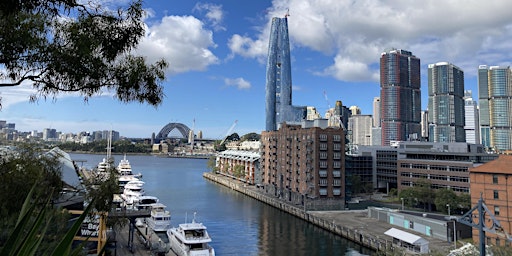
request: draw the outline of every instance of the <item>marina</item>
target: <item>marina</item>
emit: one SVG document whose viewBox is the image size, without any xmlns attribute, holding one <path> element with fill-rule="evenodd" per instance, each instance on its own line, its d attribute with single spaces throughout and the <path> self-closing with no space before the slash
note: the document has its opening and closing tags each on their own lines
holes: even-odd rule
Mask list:
<svg viewBox="0 0 512 256">
<path fill-rule="evenodd" d="M 208 232 L 212 239 L 211 245 L 217 255 L 327 255 L 370 255 L 373 251 L 280 210 L 246 196 L 228 187 L 221 186 L 202 177 L 203 173 L 207 172 L 205 159 L 165 158 L 151 156 L 127 155 L 135 171 L 142 172 L 146 194 L 157 197 L 159 202 L 163 203 L 172 214 L 171 225 L 175 227 L 182 223 L 190 222 L 192 214 L 196 212 L 196 222 L 202 223 L 208 228 Z M 118 255 L 123 255 L 118 250 L 127 250 L 129 229 L 126 225 L 119 233 L 117 240 Z M 89 168 L 102 159 L 102 155 L 71 154 L 72 159 L 83 159 L 88 161 L 83 164 Z M 145 255 L 150 255 L 151 251 L 147 249 L 135 232 L 133 246 L 139 251 L 145 251 Z M 145 231 L 142 227 L 138 229 Z M 153 244 L 159 241 L 155 240 Z"/>
</svg>

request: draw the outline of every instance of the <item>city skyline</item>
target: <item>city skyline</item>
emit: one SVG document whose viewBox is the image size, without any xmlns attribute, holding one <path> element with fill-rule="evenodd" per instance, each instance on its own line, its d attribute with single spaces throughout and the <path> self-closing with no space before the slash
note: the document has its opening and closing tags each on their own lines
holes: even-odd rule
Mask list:
<svg viewBox="0 0 512 256">
<path fill-rule="evenodd" d="M 1 88 L 2 106 L 0 118 L 16 125 L 16 130 L 27 131 L 54 128 L 63 132 L 73 132 L 113 129 L 128 137 L 149 137 L 170 122 L 179 122 L 203 132 L 205 138 L 222 138 L 234 120 L 239 120 L 233 132 L 241 134 L 252 132 L 259 133 L 265 129 L 265 61 L 267 57 L 271 19 L 289 14 L 288 21 L 291 50 L 291 70 L 294 105 L 315 107 L 321 115 L 339 99 L 346 106 L 359 106 L 364 114 L 372 114 L 372 99 L 379 96 L 379 54 L 389 48 L 408 49 L 421 59 L 421 110 L 427 109 L 427 64 L 448 61 L 464 70 L 466 89 L 477 92 L 477 71 L 479 65 L 510 66 L 511 45 L 505 44 L 512 35 L 506 5 L 499 0 L 482 3 L 450 2 L 440 6 L 433 3 L 411 3 L 405 6 L 398 3 L 378 3 L 362 1 L 355 4 L 337 2 L 291 1 L 252 1 L 241 6 L 236 1 L 180 2 L 162 3 L 158 1 L 144 1 L 144 7 L 150 10 L 145 22 L 148 30 L 138 49 L 139 53 L 147 56 L 150 61 L 164 56 L 171 63 L 164 89 L 166 97 L 158 108 L 136 103 L 125 104 L 113 99 L 112 93 L 106 92 L 84 103 L 81 97 L 70 94 L 58 95 L 56 101 L 49 99 L 28 104 L 29 95 L 34 93 L 28 85 L 11 88 Z M 459 17 L 449 23 L 442 17 Z M 464 4 L 464 12 L 460 12 L 460 4 Z"/>
</svg>

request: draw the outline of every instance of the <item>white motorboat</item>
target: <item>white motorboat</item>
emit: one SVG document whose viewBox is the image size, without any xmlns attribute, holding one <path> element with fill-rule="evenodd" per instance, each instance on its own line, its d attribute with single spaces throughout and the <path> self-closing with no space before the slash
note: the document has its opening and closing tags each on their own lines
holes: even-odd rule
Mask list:
<svg viewBox="0 0 512 256">
<path fill-rule="evenodd" d="M 121 194 L 124 190 L 124 188 L 128 182 L 133 181 L 139 181 L 139 178 L 136 177 L 132 175 L 120 175 L 118 178 L 118 183 Z"/>
<path fill-rule="evenodd" d="M 156 232 L 163 232 L 167 231 L 170 227 L 171 215 L 171 213 L 165 209 L 166 207 L 164 204 L 160 203 L 153 203 L 155 204 L 151 204 L 151 216 L 145 219 L 148 226 Z"/>
<path fill-rule="evenodd" d="M 140 196 L 138 201 L 136 205 L 136 209 L 139 210 L 151 210 L 151 206 L 154 204 L 159 203 L 159 199 L 156 197 L 155 196 L 143 195 L 144 196 Z"/>
<path fill-rule="evenodd" d="M 142 178 L 142 174 L 141 173 L 135 174 L 133 174 L 132 168 L 130 162 L 126 159 L 126 155 L 124 155 L 124 157 L 119 163 L 117 167 L 118 172 L 120 175 L 121 176 L 134 176 L 134 177 L 139 179 Z"/>
<path fill-rule="evenodd" d="M 144 187 L 143 189 L 144 182 L 139 180 L 135 180 L 137 181 L 131 181 L 127 183 L 124 187 L 123 195 L 122 193 L 121 196 L 123 199 L 127 208 L 129 208 L 133 207 L 133 205 L 139 201 L 139 198 L 145 194 Z"/>
<path fill-rule="evenodd" d="M 194 218 L 191 223 L 187 223 L 179 224 L 179 226 L 171 228 L 167 230 L 167 236 L 168 236 L 171 249 L 179 256 L 214 256 L 215 254 L 214 250 L 209 244 L 212 240 L 207 231 L 205 226 L 201 223 L 195 223 L 195 215 L 194 213 Z"/>
</svg>

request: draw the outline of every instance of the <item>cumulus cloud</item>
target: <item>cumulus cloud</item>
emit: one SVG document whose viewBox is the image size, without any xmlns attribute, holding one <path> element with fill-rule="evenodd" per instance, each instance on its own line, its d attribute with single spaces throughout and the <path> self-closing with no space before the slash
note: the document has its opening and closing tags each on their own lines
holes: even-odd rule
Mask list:
<svg viewBox="0 0 512 256">
<path fill-rule="evenodd" d="M 174 74 L 192 71 L 203 71 L 209 66 L 218 63 L 218 59 L 209 48 L 217 47 L 213 40 L 213 31 L 204 28 L 204 23 L 192 16 L 165 16 L 158 22 L 147 28 L 147 33 L 144 39 L 140 43 L 137 50 L 139 54 L 147 56 L 149 62 L 154 62 L 160 59 L 165 59 L 170 63 L 168 73 Z"/>
<path fill-rule="evenodd" d="M 226 85 L 231 86 L 235 86 L 239 89 L 243 90 L 244 89 L 250 89 L 251 87 L 251 83 L 242 78 L 236 78 L 232 79 L 230 78 L 225 78 L 224 81 Z"/>
<path fill-rule="evenodd" d="M 222 7 L 222 5 L 217 5 L 209 3 L 198 3 L 194 6 L 193 11 L 197 11 L 201 13 L 206 12 L 205 16 L 208 21 L 214 29 L 215 31 L 226 30 L 226 28 L 222 26 L 223 19 L 224 17 L 224 13 Z"/>
<path fill-rule="evenodd" d="M 407 49 L 421 59 L 422 65 L 444 61 L 450 62 L 462 68 L 466 74 L 475 75 L 479 64 L 499 65 L 508 64 L 512 56 L 512 23 L 507 2 L 498 0 L 480 1 L 470 1 L 458 0 L 443 2 L 432 0 L 413 2 L 404 0 L 386 1 L 361 0 L 355 1 L 322 0 L 275 0 L 272 7 L 268 9 L 267 23 L 259 29 L 260 33 L 253 38 L 245 35 L 234 34 L 228 44 L 233 55 L 259 59 L 266 59 L 269 31 L 272 17 L 283 17 L 289 11 L 288 25 L 292 47 L 305 47 L 332 57 L 332 64 L 316 74 L 331 76 L 342 81 L 378 81 L 379 58 L 382 52 L 390 48 Z"/>
</svg>

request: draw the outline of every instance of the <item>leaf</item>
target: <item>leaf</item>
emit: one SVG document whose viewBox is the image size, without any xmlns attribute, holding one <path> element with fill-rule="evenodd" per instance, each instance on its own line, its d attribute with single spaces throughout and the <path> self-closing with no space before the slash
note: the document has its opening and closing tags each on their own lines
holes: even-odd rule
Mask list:
<svg viewBox="0 0 512 256">
<path fill-rule="evenodd" d="M 56 247 L 51 255 L 59 256 L 62 255 L 69 255 L 70 250 L 73 240 L 74 237 L 80 228 L 84 219 L 92 208 L 93 202 L 90 202 L 84 211 L 75 222 L 62 239 L 57 247 Z"/>
</svg>

